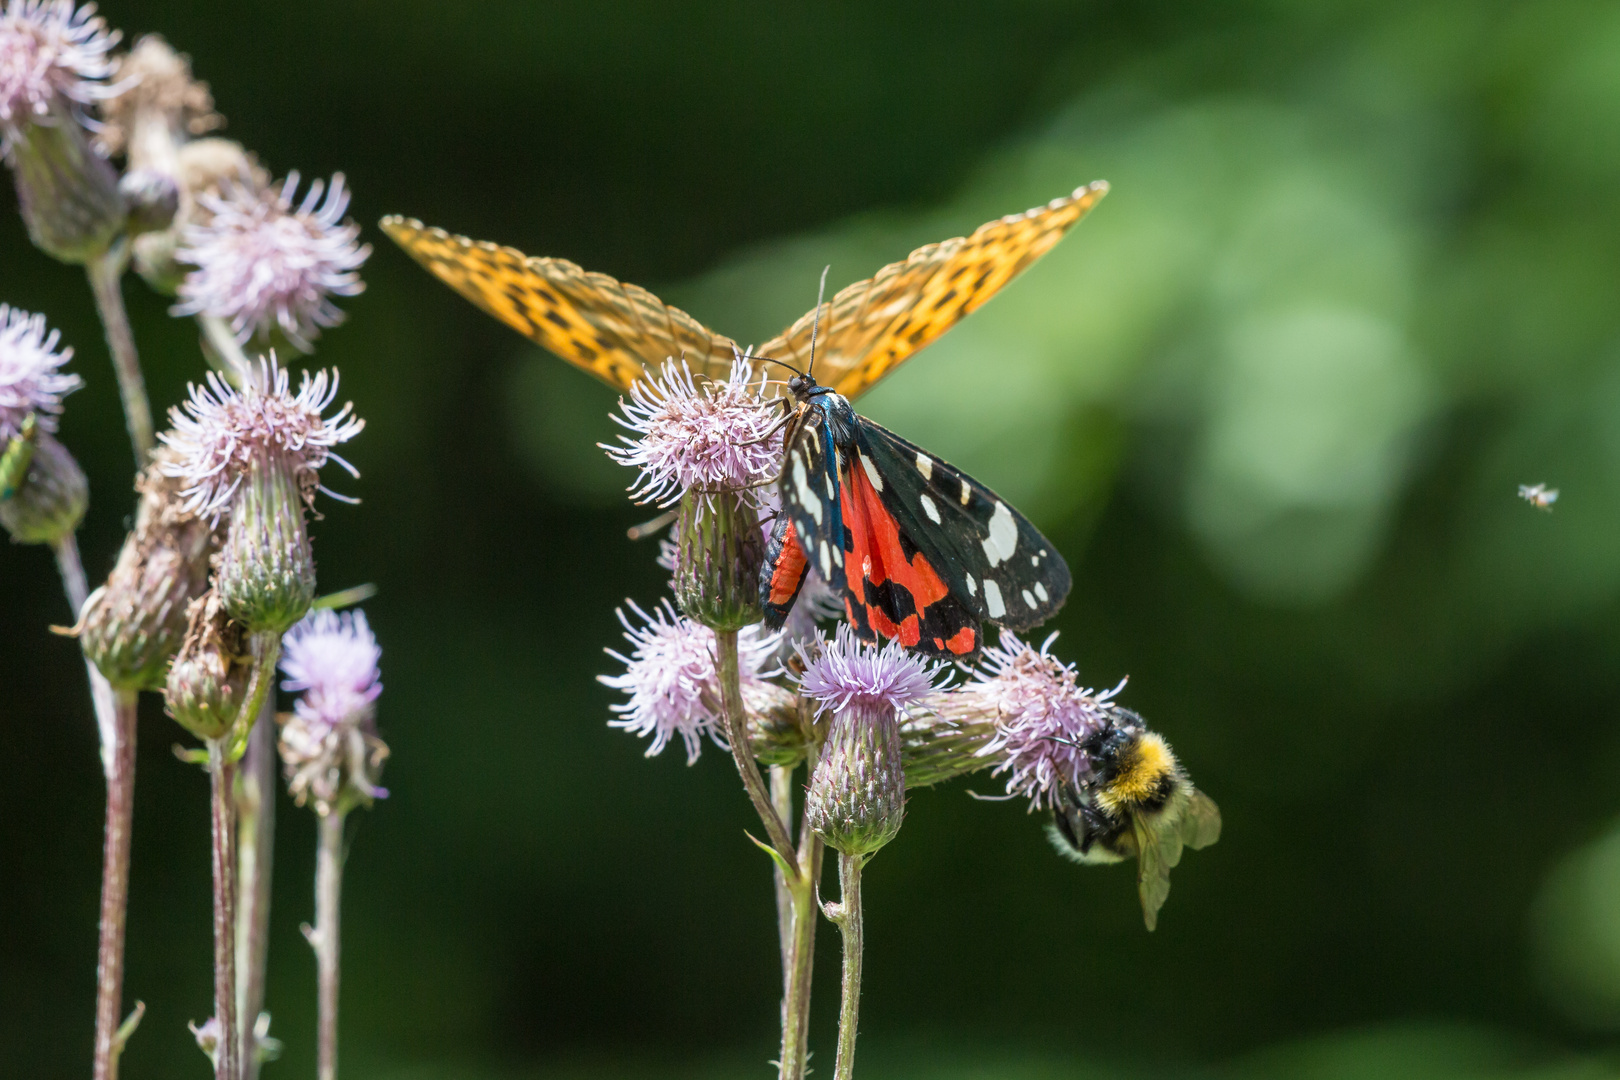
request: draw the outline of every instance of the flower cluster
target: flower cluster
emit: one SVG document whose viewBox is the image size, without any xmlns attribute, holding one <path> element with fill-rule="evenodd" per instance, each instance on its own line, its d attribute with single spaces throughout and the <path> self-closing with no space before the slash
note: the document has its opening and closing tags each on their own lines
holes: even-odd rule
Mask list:
<svg viewBox="0 0 1620 1080">
<path fill-rule="evenodd" d="M 321 329 L 337 325 L 345 316 L 330 297 L 358 295 L 364 287 L 357 272 L 372 252 L 369 245 L 358 244 L 359 225 L 343 219 L 350 199 L 341 174 L 335 174 L 329 186 L 319 179 L 310 185 L 302 201 L 294 205 L 300 178 L 295 171 L 278 187 L 264 189 L 245 183 L 228 184 L 218 193 L 200 193 L 197 198 L 207 218 L 185 228 L 176 260 L 196 267 L 180 284 L 175 315 L 209 314 L 227 321 L 241 344 L 257 333 L 264 339 L 276 328 L 298 349 L 309 353 Z"/>
<path fill-rule="evenodd" d="M 114 93 L 105 81 L 113 69 L 108 54 L 121 36 L 108 30 L 104 19 L 95 16 L 94 3 L 77 9 L 71 0 L 9 0 L 0 14 L 0 128 L 9 137 L 25 124 L 51 122 L 52 105 L 59 100 L 81 109 Z"/>
<path fill-rule="evenodd" d="M 983 709 L 995 719 L 994 735 L 977 753 L 995 760 L 993 775 L 1007 774 L 1006 793 L 1029 798 L 1032 810 L 1050 806 L 1064 784 L 1074 782 L 1088 774 L 1092 766 L 1081 744 L 1105 725 L 1112 698 L 1125 684 L 1100 693 L 1079 686 L 1076 668 L 1053 657 L 1049 652 L 1055 633 L 1037 650 L 1005 630 L 998 646 L 985 648 L 977 678 L 960 687 L 957 693 L 977 699 Z"/>
<path fill-rule="evenodd" d="M 739 492 L 759 506 L 761 483 L 776 476 L 782 452 L 777 414 L 765 406 L 763 374 L 756 380 L 751 359 L 737 356 L 725 381 L 704 380 L 701 386 L 686 363 L 666 363 L 658 378 L 638 380 L 615 420 L 636 435 L 635 439 L 621 436 L 622 446 L 603 446 L 615 462 L 641 470 L 629 493 L 636 501 L 672 505 L 686 493 Z"/>
<path fill-rule="evenodd" d="M 291 391 L 288 373 L 271 360 L 263 363 L 258 377 L 238 391 L 210 372 L 205 386 L 191 385 L 185 409 L 170 409 L 172 428 L 159 436 L 176 454 L 162 466 L 165 474 L 185 482 L 182 493 L 188 512 L 216 520 L 227 511 L 245 470 L 261 455 L 279 456 L 293 474 L 308 502 L 319 485 L 317 472 L 331 458 L 355 476 L 359 474 L 331 448 L 358 435 L 365 422 L 353 415 L 349 402 L 329 418 L 322 415 L 335 399 L 338 387 L 337 373 L 305 373 L 296 394 Z"/>
<path fill-rule="evenodd" d="M 716 663 L 714 631 L 678 614 L 667 599 L 649 613 L 633 602 L 627 602 L 639 625 L 620 608 L 617 613 L 631 648 L 629 657 L 609 649 L 608 654 L 626 666 L 623 675 L 597 677 L 600 683 L 628 694 L 628 701 L 610 706 L 619 718 L 608 723 L 636 735 L 652 737 L 646 756 L 657 756 L 678 735 L 684 743 L 689 765 L 698 759 L 705 734 L 723 746 L 725 729 Z M 774 636 L 745 632 L 739 636 L 739 668 L 744 692 L 763 682 L 762 670 L 770 663 L 778 642 Z"/>
<path fill-rule="evenodd" d="M 374 732 L 375 702 L 382 689 L 378 668 L 381 652 L 362 612 L 342 613 L 317 609 L 286 633 L 279 665 L 285 677 L 282 689 L 302 693 L 282 728 L 280 751 L 286 768 L 290 791 L 300 804 L 312 797 L 321 812 L 342 808 L 346 796 L 374 799 L 388 795 L 374 781 L 388 750 Z"/>
<path fill-rule="evenodd" d="M 30 414 L 36 415 L 39 428 L 50 433 L 56 430 L 56 419 L 62 411 L 61 398 L 82 386 L 79 376 L 58 370 L 74 355 L 71 348 L 57 348 L 61 336 L 57 330 L 47 331 L 44 317 L 0 304 L 0 448 L 18 434 L 23 423 Z"/>
</svg>

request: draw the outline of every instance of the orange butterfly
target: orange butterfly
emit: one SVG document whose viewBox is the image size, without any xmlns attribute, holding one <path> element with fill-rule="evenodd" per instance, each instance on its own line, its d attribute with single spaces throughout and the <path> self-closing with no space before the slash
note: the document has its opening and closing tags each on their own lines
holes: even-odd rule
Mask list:
<svg viewBox="0 0 1620 1080">
<path fill-rule="evenodd" d="M 684 357 L 693 371 L 724 379 L 737 344 L 643 289 L 557 258 L 529 257 L 514 249 L 451 234 L 413 219 L 392 216 L 381 219 L 382 230 L 430 271 L 481 308 L 559 356 L 622 391 L 667 358 Z M 856 397 L 979 306 L 1057 243 L 1109 190 L 1106 182 L 1096 181 L 1042 207 L 984 224 L 975 233 L 918 248 L 906 260 L 885 266 L 872 278 L 847 286 L 821 308 L 815 372 L 818 380 L 848 398 Z M 757 350 L 758 356 L 807 366 L 814 309 Z"/>
</svg>

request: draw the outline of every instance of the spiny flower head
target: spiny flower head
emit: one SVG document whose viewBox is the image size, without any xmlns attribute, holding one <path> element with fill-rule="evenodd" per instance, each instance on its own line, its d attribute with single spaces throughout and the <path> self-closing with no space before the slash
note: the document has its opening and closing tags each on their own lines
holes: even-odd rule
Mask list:
<svg viewBox="0 0 1620 1080">
<path fill-rule="evenodd" d="M 1050 806 L 1064 784 L 1077 780 L 1091 770 L 1091 763 L 1081 744 L 1106 724 L 1111 700 L 1125 684 L 1100 693 L 1079 686 L 1076 666 L 1062 663 L 1048 652 L 1057 635 L 1053 633 L 1037 651 L 1013 634 L 1003 630 L 998 646 L 985 648 L 977 678 L 959 688 L 958 695 L 980 697 L 984 708 L 996 718 L 995 736 L 977 752 L 980 756 L 999 758 L 992 775 L 1008 774 L 1006 793 L 1030 798 L 1032 810 Z"/>
<path fill-rule="evenodd" d="M 381 651 L 362 611 L 340 613 L 322 608 L 312 612 L 285 634 L 279 665 L 286 676 L 281 688 L 302 694 L 294 709 L 308 720 L 335 727 L 369 715 L 382 688 L 378 668 Z"/>
<path fill-rule="evenodd" d="M 621 437 L 622 446 L 603 446 L 614 461 L 641 470 L 629 493 L 636 501 L 672 505 L 686 492 L 736 491 L 758 506 L 760 488 L 749 486 L 776 476 L 782 454 L 780 432 L 774 432 L 779 415 L 767 407 L 762 393 L 763 375 L 756 381 L 750 358 L 736 356 L 726 381 L 704 380 L 700 386 L 686 363 L 666 362 L 657 378 L 641 378 L 631 388 L 629 402 L 621 401 L 622 415 L 613 418 L 637 437 Z"/>
<path fill-rule="evenodd" d="M 375 784 L 388 748 L 374 733 L 375 702 L 382 689 L 377 668 L 381 652 L 362 612 L 340 613 L 322 609 L 309 614 L 284 635 L 280 668 L 286 677 L 281 688 L 301 694 L 282 728 L 279 749 L 288 775 L 290 791 L 300 804 L 312 797 L 319 812 L 326 813 L 355 801 L 386 797 L 388 792 Z"/>
<path fill-rule="evenodd" d="M 616 611 L 631 647 L 629 657 L 610 649 L 604 650 L 627 668 L 622 675 L 597 677 L 603 685 L 626 692 L 629 701 L 609 706 L 619 716 L 608 725 L 653 738 L 645 756 L 659 755 L 677 735 L 684 741 L 689 766 L 698 759 L 704 734 L 722 744 L 725 725 L 716 663 L 714 631 L 677 613 L 667 598 L 649 613 L 631 601 L 627 605 L 639 623 L 632 621 L 623 608 Z M 739 670 L 744 692 L 763 681 L 760 671 L 771 659 L 777 643 L 775 635 L 761 636 L 749 629 L 739 634 Z"/>
<path fill-rule="evenodd" d="M 39 428 L 48 432 L 56 431 L 56 418 L 62 412 L 61 397 L 82 386 L 80 377 L 58 370 L 74 355 L 71 348 L 56 349 L 61 336 L 57 330 L 47 331 L 44 317 L 0 304 L 0 451 L 17 434 L 29 414 L 36 414 Z"/>
<path fill-rule="evenodd" d="M 277 326 L 294 346 L 308 353 L 321 328 L 336 326 L 345 316 L 329 298 L 358 295 L 364 287 L 357 272 L 372 252 L 369 245 L 358 245 L 359 225 L 342 219 L 350 201 L 342 173 L 334 175 L 329 187 L 321 180 L 313 181 L 300 204 L 293 204 L 300 178 L 295 171 L 278 187 L 261 188 L 239 183 L 226 186 L 219 194 L 203 193 L 197 197 L 208 218 L 184 229 L 176 261 L 195 266 L 178 288 L 180 302 L 171 310 L 178 315 L 210 314 L 227 321 L 242 344 L 256 333 L 265 338 Z"/>
<path fill-rule="evenodd" d="M 941 669 L 909 653 L 895 640 L 879 646 L 862 642 L 847 623 L 839 623 L 833 639 L 824 642 L 820 654 L 811 660 L 801 648 L 800 655 L 806 662 L 799 684 L 801 694 L 819 702 L 823 711 L 843 712 L 847 710 L 898 712 L 936 689 L 934 682 Z"/>
<path fill-rule="evenodd" d="M 360 433 L 365 422 L 352 415 L 352 403 L 346 403 L 332 417 L 321 416 L 337 397 L 337 372 L 304 373 L 298 392 L 291 392 L 288 371 L 276 365 L 272 356 L 240 391 L 210 372 L 205 386 L 191 384 L 184 410 L 170 408 L 171 430 L 159 436 L 176 454 L 160 466 L 164 474 L 185 481 L 182 495 L 186 511 L 216 520 L 228 509 L 246 468 L 262 455 L 279 456 L 294 473 L 306 500 L 311 502 L 318 485 L 318 471 L 330 457 L 355 476 L 356 470 L 330 449 Z"/>
<path fill-rule="evenodd" d="M 94 3 L 78 8 L 69 0 L 10 0 L 0 12 L 0 127 L 8 136 L 29 123 L 50 122 L 53 102 L 64 101 L 79 109 L 116 92 L 104 82 L 113 69 L 108 54 L 121 36 L 108 30 L 104 19 L 96 16 Z"/>
</svg>

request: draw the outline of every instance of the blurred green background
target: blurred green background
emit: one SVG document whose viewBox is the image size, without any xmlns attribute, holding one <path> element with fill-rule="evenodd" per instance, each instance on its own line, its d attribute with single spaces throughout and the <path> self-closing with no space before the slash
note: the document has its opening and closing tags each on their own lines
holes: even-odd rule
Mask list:
<svg viewBox="0 0 1620 1080">
<path fill-rule="evenodd" d="M 383 646 L 389 799 L 357 823 L 345 895 L 344 1075 L 392 1080 L 764 1076 L 775 1047 L 778 975 L 766 863 L 741 837 L 751 815 L 726 757 L 641 759 L 641 744 L 605 726 L 615 603 L 657 599 L 664 576 L 622 530 L 642 516 L 596 448 L 615 397 L 453 296 L 376 233 L 379 215 L 400 212 L 643 283 L 739 341 L 762 341 L 810 306 L 823 264 L 838 287 L 909 251 L 1105 177 L 1114 191 L 1070 238 L 1001 296 L 865 398 L 861 408 L 1016 500 L 1061 546 L 1077 575 L 1058 648 L 1094 686 L 1132 677 L 1123 699 L 1164 732 L 1226 816 L 1222 842 L 1184 861 L 1157 934 L 1143 932 L 1129 872 L 1061 863 L 1019 805 L 973 803 L 962 784 L 915 794 L 903 835 L 871 869 L 861 1070 L 870 1077 L 1598 1077 L 1620 1069 L 1620 473 L 1620 5 L 1449 0 L 742 4 L 107 0 L 105 13 L 130 36 L 157 30 L 192 57 L 239 138 L 277 173 L 346 171 L 375 252 L 360 296 L 311 362 L 336 366 L 368 429 L 352 446 L 359 508 L 327 502 L 315 532 L 323 586 L 381 585 L 367 609 Z M 70 620 L 46 551 L 0 545 L 0 1076 L 82 1077 L 89 1062 L 102 788 L 78 651 L 45 627 Z M 150 1009 L 124 1060 L 127 1080 L 206 1075 L 184 1024 L 210 1013 L 206 781 L 170 753 L 181 734 L 151 697 L 143 701 L 127 993 Z M 90 472 L 94 502 L 80 539 L 92 579 L 108 570 L 131 511 L 128 441 L 84 280 L 35 252 L 11 212 L 0 214 L 0 300 L 45 313 L 79 351 L 63 436 Z M 313 1073 L 313 961 L 296 928 L 312 914 L 313 816 L 282 801 L 268 1005 L 288 1050 L 269 1078 Z M 192 328 L 133 277 L 126 287 L 155 405 L 167 407 L 203 369 Z M 814 1038 L 829 1069 L 836 1004 L 836 934 L 823 927 Z M 1514 490 L 1538 481 L 1563 489 L 1554 514 L 1536 513 Z"/>
</svg>

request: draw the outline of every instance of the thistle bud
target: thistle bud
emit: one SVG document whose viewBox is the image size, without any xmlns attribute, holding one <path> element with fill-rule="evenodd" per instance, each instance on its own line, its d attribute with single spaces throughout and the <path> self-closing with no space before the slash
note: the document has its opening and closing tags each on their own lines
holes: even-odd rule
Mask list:
<svg viewBox="0 0 1620 1080">
<path fill-rule="evenodd" d="M 870 856 L 894 838 L 902 824 L 905 805 L 905 778 L 898 710 L 932 692 L 933 669 L 892 642 L 881 649 L 858 642 L 847 624 L 840 624 L 835 639 L 826 644 L 820 656 L 808 664 L 800 682 L 801 693 L 834 713 L 828 736 L 807 790 L 805 807 L 808 824 L 833 849 L 850 856 Z"/>
<path fill-rule="evenodd" d="M 178 195 L 178 208 L 170 225 L 162 230 L 138 235 L 132 244 L 134 268 L 154 290 L 166 295 L 175 295 L 190 268 L 180 264 L 176 258 L 183 232 L 189 227 L 209 222 L 213 214 L 204 201 L 219 196 L 228 185 L 259 191 L 268 183 L 268 175 L 242 146 L 234 141 L 210 137 L 183 143 L 174 154 L 174 174 Z"/>
<path fill-rule="evenodd" d="M 164 230 L 171 227 L 179 207 L 179 189 L 174 179 L 167 174 L 149 169 L 136 169 L 125 174 L 119 181 L 119 190 L 126 207 L 126 229 L 132 235 Z"/>
<path fill-rule="evenodd" d="M 308 611 L 315 594 L 315 568 L 304 515 L 304 498 L 290 469 L 281 461 L 267 455 L 248 466 L 231 504 L 231 512 L 217 560 L 214 585 L 227 612 L 250 630 L 282 634 Z"/>
<path fill-rule="evenodd" d="M 32 242 L 44 252 L 65 263 L 84 263 L 104 253 L 125 228 L 125 206 L 112 165 L 96 153 L 84 128 L 60 103 L 52 106 L 50 122 L 27 125 L 11 137 L 10 153 L 20 210 Z"/>
<path fill-rule="evenodd" d="M 755 759 L 763 764 L 771 766 L 792 766 L 804 759 L 806 744 L 805 718 L 801 714 L 797 698 L 791 691 L 770 682 L 749 680 L 743 683 L 742 692 L 750 748 Z"/>
<path fill-rule="evenodd" d="M 735 630 L 760 621 L 763 615 L 759 597 L 759 574 L 764 555 L 764 542 L 754 506 L 733 491 L 708 495 L 690 492 L 683 497 L 675 526 L 677 547 L 673 587 L 680 609 L 696 622 L 717 630 Z"/>
<path fill-rule="evenodd" d="M 291 391 L 287 373 L 269 360 L 239 392 L 212 374 L 206 387 L 193 386 L 185 410 L 171 409 L 172 429 L 159 437 L 173 452 L 157 465 L 163 474 L 181 481 L 185 509 L 212 522 L 227 517 L 213 584 L 226 611 L 251 631 L 281 634 L 307 612 L 315 589 L 315 571 L 304 514 L 319 486 L 318 470 L 332 457 L 331 447 L 354 436 L 364 427 L 347 404 L 330 418 L 321 415 L 335 397 L 337 383 L 324 372 L 312 377 L 306 373 L 297 394 Z"/>
<path fill-rule="evenodd" d="M 163 690 L 167 666 L 187 632 L 190 603 L 205 592 L 214 535 L 209 523 L 184 510 L 178 481 L 163 474 L 155 462 L 136 482 L 141 498 L 134 528 L 128 536 L 108 581 L 91 595 L 81 618 L 80 641 L 85 653 L 115 688 Z M 156 453 L 158 460 L 173 460 L 173 451 L 163 446 Z"/>
<path fill-rule="evenodd" d="M 14 494 L 0 503 L 0 523 L 18 544 L 57 544 L 77 529 L 88 505 L 88 483 L 84 473 L 69 451 L 49 433 L 38 432 L 25 478 Z"/>
<path fill-rule="evenodd" d="M 211 591 L 191 603 L 185 638 L 169 670 L 164 691 L 168 714 L 200 739 L 219 740 L 232 730 L 241 708 L 253 666 L 242 627 L 229 619 L 217 594 Z"/>
<path fill-rule="evenodd" d="M 757 578 L 764 555 L 764 539 L 759 530 L 760 498 L 779 467 L 781 452 L 779 414 L 769 409 L 749 359 L 738 356 L 726 381 L 706 380 L 700 386 L 686 365 L 666 364 L 658 378 L 638 380 L 615 420 L 637 436 L 607 449 L 613 461 L 640 469 L 631 493 L 637 500 L 667 506 L 679 503 L 673 585 L 681 609 L 693 620 L 715 629 L 736 630 L 762 619 Z"/>
</svg>

